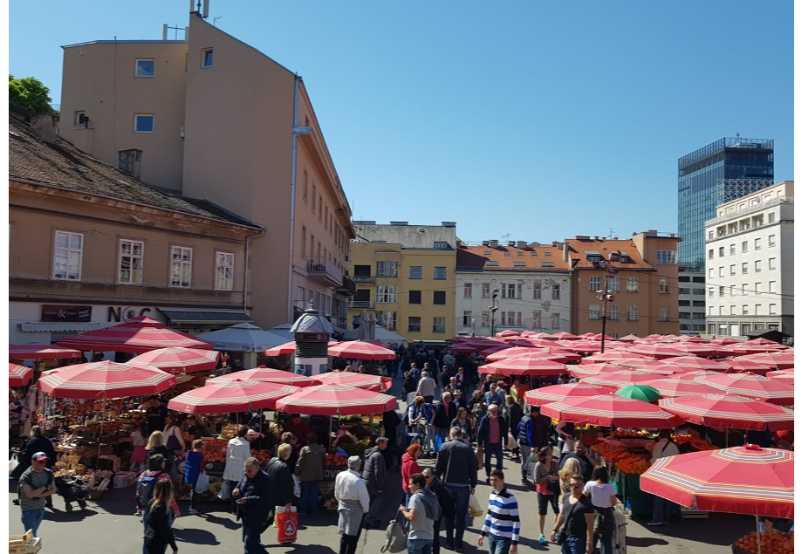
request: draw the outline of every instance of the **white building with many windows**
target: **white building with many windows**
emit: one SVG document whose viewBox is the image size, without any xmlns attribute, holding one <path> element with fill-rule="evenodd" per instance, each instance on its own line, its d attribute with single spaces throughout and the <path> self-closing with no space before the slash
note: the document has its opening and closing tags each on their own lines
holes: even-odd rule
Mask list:
<svg viewBox="0 0 802 554">
<path fill-rule="evenodd" d="M 514 329 L 553 332 L 571 330 L 570 305 L 571 300 L 570 265 L 563 258 L 561 246 L 532 244 L 520 241 L 500 245 L 497 241 L 486 241 L 480 246 L 460 245 L 457 254 L 456 289 L 456 330 L 458 334 L 488 336 L 502 329 Z"/>
<path fill-rule="evenodd" d="M 778 330 L 793 336 L 793 181 L 786 181 L 720 205 L 717 209 L 717 217 L 705 222 L 707 295 L 707 333 L 715 335 L 742 336 L 759 334 L 768 330 Z"/>
</svg>

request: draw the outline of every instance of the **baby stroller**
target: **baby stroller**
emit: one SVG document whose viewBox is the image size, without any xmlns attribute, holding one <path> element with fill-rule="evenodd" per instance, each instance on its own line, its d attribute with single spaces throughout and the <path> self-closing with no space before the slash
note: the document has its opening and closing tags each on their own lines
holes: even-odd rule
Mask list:
<svg viewBox="0 0 802 554">
<path fill-rule="evenodd" d="M 54 479 L 57 493 L 64 498 L 66 512 L 71 512 L 73 508 L 71 503 L 76 501 L 83 511 L 87 506 L 86 499 L 89 493 L 88 488 L 81 480 L 73 477 L 59 476 Z"/>
</svg>

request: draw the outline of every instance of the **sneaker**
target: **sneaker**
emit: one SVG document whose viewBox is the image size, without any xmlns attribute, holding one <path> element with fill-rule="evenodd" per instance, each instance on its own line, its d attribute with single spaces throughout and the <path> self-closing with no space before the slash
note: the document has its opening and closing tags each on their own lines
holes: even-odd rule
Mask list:
<svg viewBox="0 0 802 554">
<path fill-rule="evenodd" d="M 537 540 L 537 541 L 539 544 L 539 545 L 543 546 L 547 545 L 547 541 L 544 535 L 542 534 L 540 534 Z"/>
</svg>

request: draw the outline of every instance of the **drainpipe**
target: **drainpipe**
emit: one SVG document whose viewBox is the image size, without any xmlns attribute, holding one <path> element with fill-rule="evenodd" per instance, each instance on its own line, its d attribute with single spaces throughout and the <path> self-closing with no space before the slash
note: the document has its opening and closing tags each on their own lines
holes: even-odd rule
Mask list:
<svg viewBox="0 0 802 554">
<path fill-rule="evenodd" d="M 248 278 L 249 258 L 249 241 L 250 237 L 246 235 L 245 240 L 244 264 L 243 271 L 243 290 L 242 307 L 244 312 L 247 313 Z"/>
</svg>

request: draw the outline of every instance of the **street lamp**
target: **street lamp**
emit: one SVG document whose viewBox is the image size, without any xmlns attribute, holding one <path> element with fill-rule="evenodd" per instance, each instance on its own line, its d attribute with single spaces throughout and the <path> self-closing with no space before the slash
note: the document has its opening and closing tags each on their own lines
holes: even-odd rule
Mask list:
<svg viewBox="0 0 802 554">
<path fill-rule="evenodd" d="M 496 305 L 496 300 L 498 296 L 498 290 L 494 290 L 492 294 L 492 304 L 489 308 L 491 315 L 491 336 L 495 336 L 495 312 L 499 309 Z"/>
</svg>

